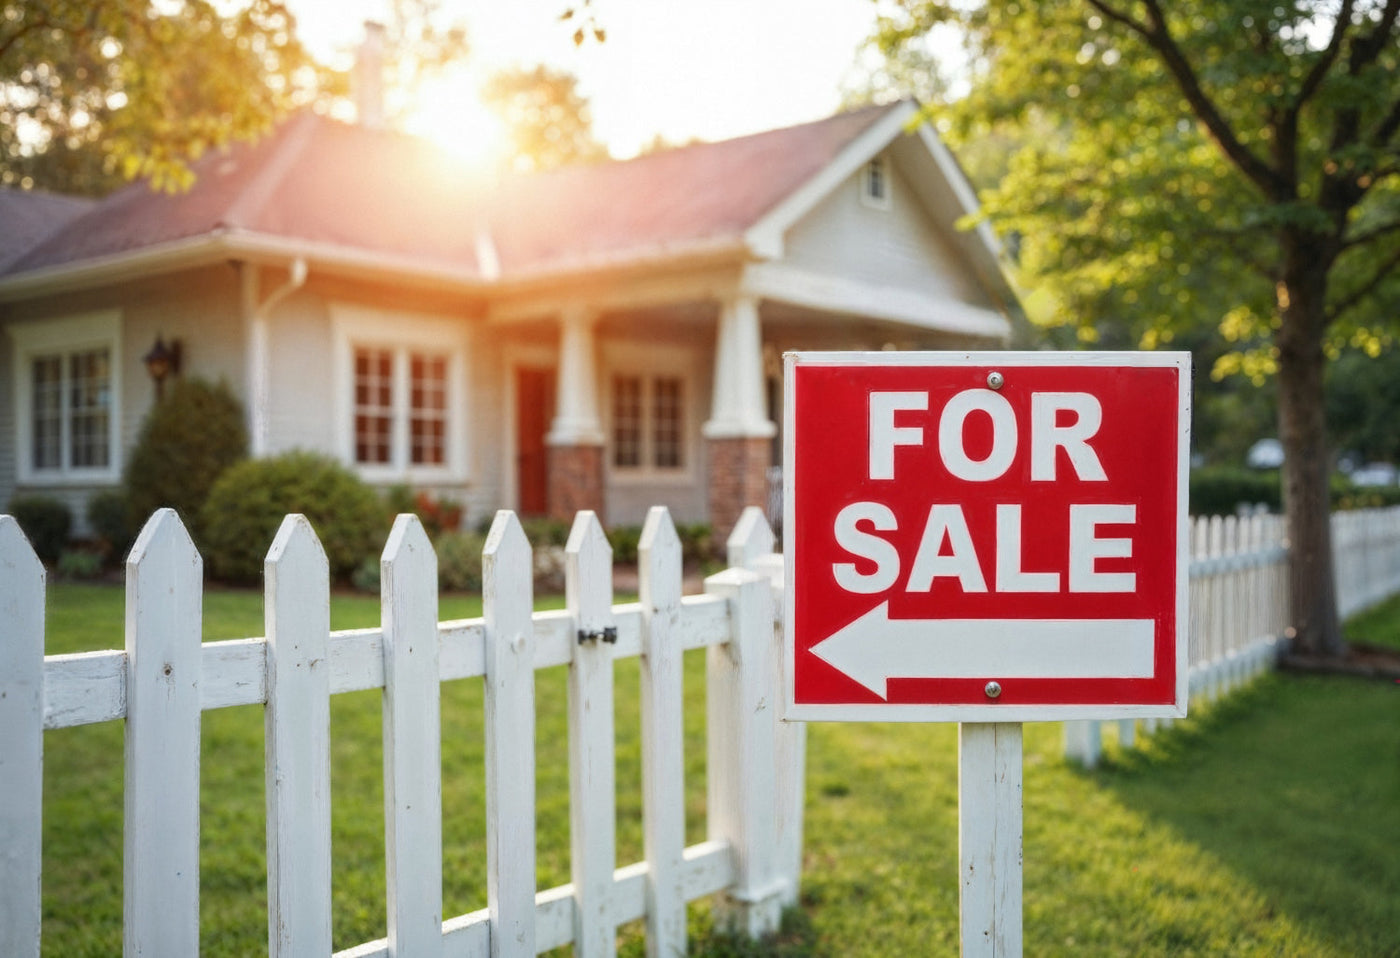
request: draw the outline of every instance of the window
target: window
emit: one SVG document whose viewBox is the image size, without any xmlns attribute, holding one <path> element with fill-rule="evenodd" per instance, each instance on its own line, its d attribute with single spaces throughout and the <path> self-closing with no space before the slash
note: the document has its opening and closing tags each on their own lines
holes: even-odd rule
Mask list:
<svg viewBox="0 0 1400 958">
<path fill-rule="evenodd" d="M 862 200 L 867 206 L 883 209 L 890 208 L 890 175 L 885 158 L 881 156 L 872 159 L 865 167 L 861 178 Z"/>
<path fill-rule="evenodd" d="M 20 480 L 35 482 L 102 481 L 116 479 L 119 473 L 118 367 L 114 360 L 119 350 L 119 314 L 105 313 L 12 326 L 9 331 L 16 345 L 14 364 Z"/>
<path fill-rule="evenodd" d="M 337 352 L 338 444 L 342 457 L 370 481 L 436 481 L 465 479 L 466 454 L 465 375 L 466 330 L 460 319 L 390 312 L 333 303 L 332 313 Z"/>
<path fill-rule="evenodd" d="M 644 377 L 635 375 L 618 375 L 613 378 L 612 413 L 613 466 L 622 469 L 651 469 L 672 471 L 685 467 L 683 380 L 675 376 Z"/>
</svg>

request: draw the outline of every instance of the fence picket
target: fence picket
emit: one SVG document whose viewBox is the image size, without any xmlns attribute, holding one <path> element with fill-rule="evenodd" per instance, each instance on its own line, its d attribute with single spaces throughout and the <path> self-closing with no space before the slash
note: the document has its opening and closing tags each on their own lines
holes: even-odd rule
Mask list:
<svg viewBox="0 0 1400 958">
<path fill-rule="evenodd" d="M 159 509 L 144 526 L 127 560 L 125 645 L 127 657 L 124 850 L 124 955 L 187 957 L 199 953 L 200 705 L 202 562 L 174 509 Z"/>
<path fill-rule="evenodd" d="M 331 899 L 331 824 L 329 742 L 329 577 L 327 557 L 305 516 L 289 515 L 284 519 L 265 561 L 266 702 L 265 723 L 269 953 L 275 958 L 329 954 L 332 944 Z"/>
<path fill-rule="evenodd" d="M 774 708 L 776 767 L 776 801 L 777 859 L 779 872 L 787 882 L 782 901 L 784 906 L 796 905 L 799 897 L 802 857 L 805 798 L 805 762 L 807 722 L 783 722 L 779 710 Z M 780 564 L 771 570 L 771 560 L 780 557 L 773 554 L 775 538 L 762 509 L 747 506 L 727 541 L 728 566 L 748 569 L 763 575 L 777 574 L 779 583 L 784 571 Z M 776 678 L 782 675 L 781 607 L 775 605 L 775 626 L 771 648 L 773 656 L 772 673 Z M 781 590 L 774 588 L 775 603 L 780 598 Z"/>
<path fill-rule="evenodd" d="M 708 828 L 710 840 L 728 840 L 735 856 L 735 884 L 722 896 L 717 908 L 717 922 L 752 937 L 776 931 L 788 882 L 777 872 L 774 691 L 776 684 L 771 648 L 773 615 L 770 583 L 765 577 L 742 569 L 729 569 L 705 579 L 706 593 L 725 597 L 730 607 L 732 634 L 728 644 L 709 648 L 707 662 Z"/>
<path fill-rule="evenodd" d="M 683 856 L 685 837 L 682 650 L 678 631 L 682 585 L 682 547 L 668 511 L 663 506 L 649 509 L 639 544 L 639 581 L 643 623 L 641 683 L 641 724 L 643 759 L 644 829 L 647 906 L 647 958 L 666 958 L 687 953 L 686 900 L 683 884 Z"/>
<path fill-rule="evenodd" d="M 493 958 L 532 958 L 536 953 L 535 905 L 536 869 L 535 802 L 535 705 L 532 552 L 515 513 L 500 511 L 494 519 L 483 551 L 483 589 L 485 640 L 485 755 L 490 953 Z"/>
<path fill-rule="evenodd" d="M 578 512 L 566 544 L 566 605 L 578 632 L 568 679 L 570 779 L 571 867 L 574 899 L 575 955 L 584 958 L 612 956 L 616 949 L 616 924 L 611 903 L 616 854 L 613 654 L 616 636 L 612 607 L 612 551 L 593 511 Z"/>
<path fill-rule="evenodd" d="M 381 586 L 384 674 L 384 727 L 386 884 L 389 954 L 400 956 L 428 956 L 442 953 L 442 852 L 437 560 L 417 516 L 399 515 L 394 524 L 381 559 Z"/>
<path fill-rule="evenodd" d="M 0 516 L 0 622 L 5 623 L 0 635 L 0 773 L 0 954 L 22 958 L 38 958 L 40 951 L 41 909 L 42 776 L 45 571 L 16 521 L 11 516 Z"/>
</svg>

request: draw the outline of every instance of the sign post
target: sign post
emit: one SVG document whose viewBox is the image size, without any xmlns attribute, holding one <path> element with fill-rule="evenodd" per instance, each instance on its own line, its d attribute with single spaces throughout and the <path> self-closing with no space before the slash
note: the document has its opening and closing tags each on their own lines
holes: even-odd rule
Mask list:
<svg viewBox="0 0 1400 958">
<path fill-rule="evenodd" d="M 959 721 L 961 908 L 964 955 L 1013 956 L 1021 954 L 1021 723 L 1028 721 L 1182 717 L 1186 707 L 1187 489 L 1190 356 L 1185 353 L 880 353 L 789 353 L 785 358 L 785 544 L 784 717 L 795 721 Z"/>
</svg>

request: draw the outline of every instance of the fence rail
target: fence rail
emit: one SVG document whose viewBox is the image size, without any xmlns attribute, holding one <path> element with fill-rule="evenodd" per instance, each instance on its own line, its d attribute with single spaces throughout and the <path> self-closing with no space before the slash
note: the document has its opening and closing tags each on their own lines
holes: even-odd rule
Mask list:
<svg viewBox="0 0 1400 958">
<path fill-rule="evenodd" d="M 499 513 L 485 544 L 482 618 L 439 623 L 434 551 L 416 517 L 399 516 L 382 556 L 381 628 L 330 632 L 328 562 L 306 519 L 287 516 L 266 558 L 264 637 L 201 644 L 202 561 L 174 511 L 160 510 L 141 532 L 128 561 L 125 650 L 44 657 L 44 571 L 12 517 L 0 518 L 0 753 L 0 952 L 21 958 L 39 955 L 43 730 L 125 720 L 124 954 L 187 956 L 198 952 L 200 715 L 207 709 L 264 704 L 269 953 L 274 956 L 331 954 L 329 696 L 362 689 L 382 688 L 388 937 L 337 952 L 339 958 L 429 954 L 527 956 L 572 943 L 576 955 L 612 955 L 617 925 L 645 917 L 648 954 L 684 954 L 687 902 L 716 894 L 720 920 L 754 934 L 776 930 L 781 908 L 796 900 L 801 815 L 801 787 L 793 777 L 793 730 L 779 726 L 771 690 L 775 683 L 774 579 L 741 566 L 773 567 L 771 534 L 757 509 L 746 515 L 728 545 L 741 564 L 707 579 L 704 595 L 682 597 L 681 545 L 665 509 L 652 509 L 644 529 L 639 570 L 641 602 L 613 605 L 611 551 L 594 515 L 580 513 L 566 545 L 566 610 L 533 612 L 531 549 L 513 513 Z M 472 677 L 485 680 L 488 908 L 442 920 L 441 682 Z M 572 883 L 539 892 L 535 888 L 534 672 L 557 664 L 568 666 Z M 645 860 L 619 868 L 615 859 L 612 662 L 629 655 L 641 658 Z M 708 832 L 706 842 L 684 847 L 681 653 L 707 649 Z"/>
<path fill-rule="evenodd" d="M 1287 563 L 1288 553 L 1283 516 L 1259 514 L 1245 517 L 1202 517 L 1191 520 L 1189 580 L 1189 686 L 1191 696 L 1214 700 L 1254 676 L 1273 667 L 1287 643 L 1289 620 Z M 1335 513 L 1331 521 L 1339 613 L 1346 617 L 1400 592 L 1400 507 Z M 1065 751 L 1068 757 L 1092 768 L 1101 754 L 1101 722 L 1066 722 Z M 1119 744 L 1133 745 L 1139 724 L 1128 720 L 1118 723 Z M 1160 723 L 1149 720 L 1140 724 L 1150 734 Z"/>
</svg>

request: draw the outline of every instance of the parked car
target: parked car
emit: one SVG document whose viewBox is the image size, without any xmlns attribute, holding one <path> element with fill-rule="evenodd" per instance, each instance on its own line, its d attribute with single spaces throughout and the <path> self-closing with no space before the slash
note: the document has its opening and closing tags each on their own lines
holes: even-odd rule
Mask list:
<svg viewBox="0 0 1400 958">
<path fill-rule="evenodd" d="M 1400 470 L 1393 464 L 1374 461 L 1352 471 L 1350 478 L 1351 482 L 1359 486 L 1390 486 L 1395 485 L 1400 477 Z"/>
<path fill-rule="evenodd" d="M 1267 438 L 1256 441 L 1249 449 L 1246 456 L 1246 463 L 1250 468 L 1259 469 L 1274 469 L 1282 466 L 1284 459 L 1283 447 L 1278 439 Z"/>
</svg>

